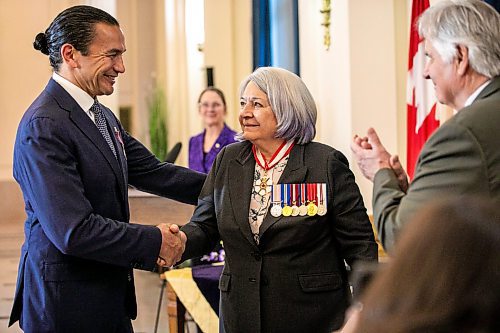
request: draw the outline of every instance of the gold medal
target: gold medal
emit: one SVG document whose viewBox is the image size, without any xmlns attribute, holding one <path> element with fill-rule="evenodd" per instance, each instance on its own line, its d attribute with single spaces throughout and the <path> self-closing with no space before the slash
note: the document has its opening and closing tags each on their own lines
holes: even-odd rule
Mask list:
<svg viewBox="0 0 500 333">
<path fill-rule="evenodd" d="M 314 216 L 317 214 L 318 208 L 316 204 L 315 205 L 316 199 L 316 184 L 312 183 L 308 184 L 307 185 L 307 197 L 308 201 L 307 208 L 307 215 L 310 216 Z"/>
<path fill-rule="evenodd" d="M 299 214 L 299 209 L 297 205 L 298 199 L 298 184 L 290 184 L 291 190 L 291 196 L 292 204 L 291 208 L 292 210 L 291 215 L 294 216 L 298 216 Z"/>
<path fill-rule="evenodd" d="M 318 207 L 312 202 L 308 204 L 307 209 L 307 215 L 311 216 L 315 216 L 316 215 L 318 211 Z"/>
<path fill-rule="evenodd" d="M 290 216 L 292 213 L 292 208 L 293 207 L 289 206 L 290 200 L 289 195 L 290 193 L 289 188 L 289 184 L 282 184 L 283 188 L 282 194 L 285 194 L 281 197 L 284 199 L 284 206 L 282 211 L 282 215 L 285 216 Z"/>
<path fill-rule="evenodd" d="M 290 216 L 292 213 L 292 208 L 290 206 L 286 205 L 285 205 L 282 210 L 282 215 L 285 216 Z"/>
</svg>

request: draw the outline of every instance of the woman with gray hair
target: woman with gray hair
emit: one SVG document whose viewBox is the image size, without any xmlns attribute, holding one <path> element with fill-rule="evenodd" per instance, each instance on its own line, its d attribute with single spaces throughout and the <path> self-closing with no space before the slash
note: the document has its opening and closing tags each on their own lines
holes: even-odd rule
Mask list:
<svg viewBox="0 0 500 333">
<path fill-rule="evenodd" d="M 315 135 L 316 109 L 313 98 L 302 80 L 296 75 L 284 69 L 264 67 L 256 70 L 242 82 L 240 90 L 240 142 L 225 147 L 219 154 L 208 176 L 199 199 L 199 203 L 190 222 L 181 229 L 188 236 L 183 259 L 206 253 L 222 238 L 226 253 L 226 259 L 219 285 L 221 293 L 220 318 L 220 330 L 224 332 L 330 332 L 341 327 L 351 297 L 344 260 L 350 266 L 357 260 L 377 261 L 377 246 L 362 198 L 346 159 L 339 151 L 323 144 L 312 142 Z"/>
</svg>

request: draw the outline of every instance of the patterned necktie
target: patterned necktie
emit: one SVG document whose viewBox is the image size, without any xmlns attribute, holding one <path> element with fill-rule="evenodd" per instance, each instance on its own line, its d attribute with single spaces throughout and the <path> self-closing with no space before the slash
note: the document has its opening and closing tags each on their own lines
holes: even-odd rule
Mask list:
<svg viewBox="0 0 500 333">
<path fill-rule="evenodd" d="M 108 130 L 106 120 L 99 103 L 96 99 L 93 105 L 91 106 L 90 111 L 92 111 L 94 115 L 95 123 L 100 132 L 108 144 L 116 159 L 117 157 L 116 151 Z"/>
</svg>

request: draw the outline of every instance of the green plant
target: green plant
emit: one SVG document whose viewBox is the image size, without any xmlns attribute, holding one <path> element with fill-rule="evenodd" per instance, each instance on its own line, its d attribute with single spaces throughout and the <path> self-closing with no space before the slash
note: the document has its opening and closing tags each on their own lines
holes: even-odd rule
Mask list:
<svg viewBox="0 0 500 333">
<path fill-rule="evenodd" d="M 149 129 L 151 150 L 156 156 L 156 157 L 162 161 L 165 159 L 167 152 L 167 137 L 166 114 L 166 98 L 163 90 L 157 87 L 153 91 L 151 96 L 148 100 L 149 120 Z"/>
</svg>

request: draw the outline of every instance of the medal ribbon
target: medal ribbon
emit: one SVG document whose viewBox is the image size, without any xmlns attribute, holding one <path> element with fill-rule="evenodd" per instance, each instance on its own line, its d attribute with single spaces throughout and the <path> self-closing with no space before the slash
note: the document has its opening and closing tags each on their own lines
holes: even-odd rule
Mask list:
<svg viewBox="0 0 500 333">
<path fill-rule="evenodd" d="M 291 206 L 290 204 L 292 192 L 290 189 L 290 185 L 292 184 L 285 184 L 286 189 L 285 192 L 285 206 Z"/>
<path fill-rule="evenodd" d="M 279 184 L 281 188 L 281 203 L 285 203 L 284 201 L 286 190 L 285 186 L 287 185 L 285 184 Z"/>
<path fill-rule="evenodd" d="M 300 197 L 301 205 L 305 205 L 306 203 L 306 198 L 307 200 L 306 193 L 306 184 L 302 183 L 301 185 L 300 183 Z"/>
<path fill-rule="evenodd" d="M 324 203 L 323 198 L 323 185 L 322 183 L 318 183 L 319 193 L 320 198 L 319 199 L 319 203 L 322 204 Z"/>
<path fill-rule="evenodd" d="M 257 164 L 266 171 L 272 168 L 281 161 L 284 157 L 288 156 L 290 152 L 294 145 L 294 141 L 291 140 L 287 142 L 284 141 L 278 148 L 274 153 L 268 163 L 262 153 L 258 151 L 255 145 L 252 146 L 252 151 Z"/>
<path fill-rule="evenodd" d="M 298 201 L 298 184 L 291 184 L 292 188 L 292 205 L 297 205 Z"/>
<path fill-rule="evenodd" d="M 272 188 L 272 201 L 273 203 L 277 203 L 281 202 L 279 200 L 281 196 L 281 186 L 277 185 L 273 185 Z"/>
<path fill-rule="evenodd" d="M 317 198 L 316 189 L 317 189 L 316 186 L 318 184 L 308 183 L 307 186 L 307 191 L 308 201 L 314 203 L 315 203 Z"/>
</svg>

